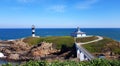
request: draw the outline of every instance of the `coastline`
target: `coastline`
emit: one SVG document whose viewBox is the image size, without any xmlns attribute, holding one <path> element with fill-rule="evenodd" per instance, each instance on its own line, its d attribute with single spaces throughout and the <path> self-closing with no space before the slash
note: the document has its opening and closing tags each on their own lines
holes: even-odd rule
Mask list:
<svg viewBox="0 0 120 66">
<path fill-rule="evenodd" d="M 0 46 L 2 46 L 3 43 L 4 47 L 5 48 L 1 48 L 0 51 L 4 53 L 3 54 L 6 56 L 7 54 L 7 57 L 6 58 L 2 58 L 0 59 L 5 59 L 11 61 L 20 61 L 35 60 L 52 60 L 53 59 L 64 60 L 64 57 L 61 56 L 63 56 L 62 53 L 64 53 L 59 50 L 55 49 L 52 47 L 52 43 L 50 43 L 42 42 L 36 45 L 30 46 L 26 43 L 25 43 L 22 41 L 26 38 L 22 39 L 24 38 L 15 40 L 10 41 L 12 40 L 8 41 L 10 40 L 0 42 L 1 43 L 2 43 Z M 36 38 L 41 38 L 39 37 L 33 37 Z M 66 51 L 69 52 L 69 50 Z M 9 46 L 8 48 L 6 47 Z M 67 38 L 66 36 L 65 38 Z"/>
<path fill-rule="evenodd" d="M 13 29 L 11 28 L 7 29 L 1 29 L 0 32 L 0 40 L 12 40 L 21 39 L 22 38 L 31 36 L 31 29 L 29 28 L 30 29 L 26 28 L 28 29 L 24 28 L 18 28 L 20 29 L 16 28 Z M 120 36 L 120 28 L 81 28 L 82 31 L 87 33 L 87 35 L 97 35 L 107 37 L 109 37 L 115 40 L 120 41 L 119 34 Z M 50 36 L 66 36 L 67 35 L 68 36 L 77 29 L 73 28 L 52 28 L 54 29 L 50 28 L 36 28 L 36 35 L 43 37 Z"/>
<path fill-rule="evenodd" d="M 58 60 L 58 61 L 73 60 L 73 61 L 79 61 L 78 58 L 76 57 L 76 55 L 74 56 L 74 55 L 71 55 L 71 57 L 68 58 L 66 58 L 69 54 L 76 54 L 76 53 L 73 53 L 74 52 L 76 51 L 75 48 L 65 48 L 65 47 L 62 47 L 61 50 L 57 50 L 52 47 L 52 43 L 46 43 L 46 42 L 43 42 L 29 47 L 27 46 L 27 44 L 23 42 L 23 38 L 22 39 L 18 39 L 18 40 L 12 40 L 12 41 L 3 41 L 3 43 L 5 43 L 7 44 L 10 43 L 10 47 L 6 49 L 6 50 L 4 49 L 5 53 L 4 54 L 9 56 L 7 58 L 2 58 L 3 60 L 5 60 L 5 62 L 3 62 L 3 64 L 9 61 L 10 62 L 14 63 L 14 62 L 18 62 L 18 64 L 25 61 L 28 61 L 28 60 L 39 60 L 40 62 L 42 60 L 48 61 L 51 62 L 51 61 Z M 31 41 L 31 40 L 28 40 L 28 39 L 31 39 L 33 40 L 36 39 L 36 37 L 33 37 L 34 39 L 31 38 L 27 38 L 28 41 Z M 48 38 L 47 36 L 46 39 L 50 39 L 50 38 L 53 39 L 53 38 L 57 38 L 57 37 L 50 37 Z M 63 40 L 63 37 L 64 37 L 65 39 L 68 38 L 68 36 L 64 36 L 62 37 Z M 110 57 L 113 57 L 113 56 L 110 56 L 110 54 L 109 53 L 107 53 Z M 84 37 L 84 38 L 90 38 L 90 37 Z M 12 48 L 12 50 L 10 50 L 9 48 Z M 39 39 L 43 37 L 39 37 Z M 61 39 L 61 37 L 58 37 L 59 38 Z M 68 39 L 69 41 L 68 42 L 71 40 Z M 112 39 L 110 39 L 110 42 Z M 67 51 L 64 51 L 64 50 L 67 50 Z M 24 52 L 24 51 L 27 51 L 27 52 Z M 24 38 L 25 40 L 26 38 Z M 71 39 L 74 40 L 74 39 Z M 17 50 L 17 51 L 14 51 Z M 72 52 L 72 53 L 69 53 Z M 44 38 L 45 39 L 45 37 Z M 14 48 L 14 50 L 13 49 Z M 15 49 L 15 48 L 17 48 Z M 92 54 L 94 54 L 92 53 Z M 21 54 L 19 55 L 19 54 Z M 22 57 L 22 56 L 24 56 Z M 38 38 L 37 39 L 38 39 Z M 82 39 L 82 38 L 81 38 Z M 85 40 L 86 41 L 86 40 Z M 88 41 L 88 40 L 87 40 Z M 98 43 L 97 43 L 98 44 Z M 109 44 L 109 43 L 108 43 Z M 5 45 L 5 44 L 4 44 Z M 86 45 L 86 44 L 85 44 Z M 7 45 L 6 45 L 7 46 Z M 46 50 L 47 49 L 47 50 Z M 1 50 L 2 51 L 2 50 Z M 7 51 L 7 52 L 6 52 Z M 54 52 L 53 52 L 54 51 Z M 110 52 L 110 51 L 109 51 Z M 106 52 L 105 52 L 106 53 Z M 9 55 L 8 54 L 9 54 Z M 0 59 L 1 59 L 1 58 Z"/>
</svg>

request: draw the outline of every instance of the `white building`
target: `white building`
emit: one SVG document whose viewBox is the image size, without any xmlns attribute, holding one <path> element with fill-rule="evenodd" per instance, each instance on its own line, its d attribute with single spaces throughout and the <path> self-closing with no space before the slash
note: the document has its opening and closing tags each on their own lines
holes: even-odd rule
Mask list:
<svg viewBox="0 0 120 66">
<path fill-rule="evenodd" d="M 79 27 L 78 27 L 76 32 L 74 33 L 74 37 L 86 37 L 86 36 L 85 32 L 81 32 Z"/>
</svg>

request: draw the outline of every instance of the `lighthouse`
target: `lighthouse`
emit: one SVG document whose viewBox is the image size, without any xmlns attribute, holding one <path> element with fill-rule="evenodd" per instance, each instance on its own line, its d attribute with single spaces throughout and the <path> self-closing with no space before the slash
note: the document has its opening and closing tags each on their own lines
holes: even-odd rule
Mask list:
<svg viewBox="0 0 120 66">
<path fill-rule="evenodd" d="M 32 25 L 32 37 L 35 37 L 35 27 L 36 26 Z"/>
<path fill-rule="evenodd" d="M 80 31 L 80 28 L 78 26 L 77 29 L 74 33 L 74 37 L 86 37 L 86 36 L 85 32 Z"/>
</svg>

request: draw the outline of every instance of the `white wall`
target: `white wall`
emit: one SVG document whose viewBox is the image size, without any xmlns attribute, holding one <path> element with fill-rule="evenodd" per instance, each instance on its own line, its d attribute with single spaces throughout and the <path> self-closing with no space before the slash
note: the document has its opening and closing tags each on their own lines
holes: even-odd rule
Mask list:
<svg viewBox="0 0 120 66">
<path fill-rule="evenodd" d="M 85 37 L 87 35 L 85 34 L 77 34 L 76 38 L 77 37 Z"/>
<path fill-rule="evenodd" d="M 84 61 L 85 59 L 84 60 L 84 55 L 81 51 L 80 56 L 80 61 Z"/>
</svg>

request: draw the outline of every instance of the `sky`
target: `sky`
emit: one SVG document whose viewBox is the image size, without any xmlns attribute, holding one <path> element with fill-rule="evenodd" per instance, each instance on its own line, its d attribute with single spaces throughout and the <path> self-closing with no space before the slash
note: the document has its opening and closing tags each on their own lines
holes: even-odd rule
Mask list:
<svg viewBox="0 0 120 66">
<path fill-rule="evenodd" d="M 120 0 L 0 0 L 0 28 L 28 28 L 32 26 L 30 25 L 34 25 L 38 28 L 75 28 L 78 26 L 82 28 L 120 28 Z"/>
</svg>

